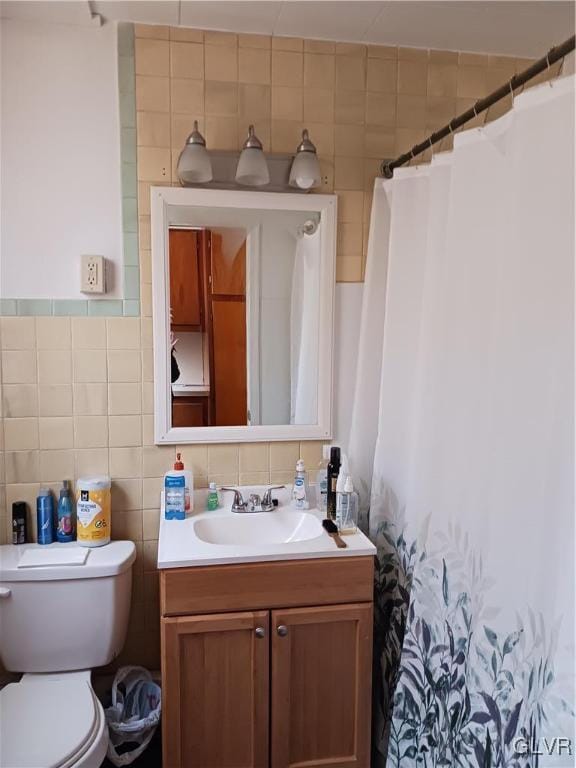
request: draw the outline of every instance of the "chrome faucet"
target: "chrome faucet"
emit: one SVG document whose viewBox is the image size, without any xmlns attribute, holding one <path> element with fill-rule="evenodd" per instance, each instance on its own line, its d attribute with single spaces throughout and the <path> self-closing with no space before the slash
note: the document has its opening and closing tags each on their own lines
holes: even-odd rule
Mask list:
<svg viewBox="0 0 576 768">
<path fill-rule="evenodd" d="M 268 512 L 273 511 L 275 507 L 272 495 L 272 491 L 282 489 L 286 486 L 282 485 L 269 487 L 262 498 L 258 493 L 252 493 L 246 502 L 238 489 L 227 487 L 222 487 L 220 491 L 228 491 L 234 493 L 234 498 L 231 508 L 232 512 L 242 513 L 249 512 Z"/>
</svg>

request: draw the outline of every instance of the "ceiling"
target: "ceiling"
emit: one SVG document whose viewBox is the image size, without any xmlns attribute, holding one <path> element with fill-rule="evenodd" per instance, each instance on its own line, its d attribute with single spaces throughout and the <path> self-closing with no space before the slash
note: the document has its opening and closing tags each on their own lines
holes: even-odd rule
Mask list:
<svg viewBox="0 0 576 768">
<path fill-rule="evenodd" d="M 1 17 L 81 25 L 117 20 L 228 31 L 369 43 L 535 57 L 543 55 L 549 48 L 575 33 L 575 3 L 568 0 L 406 0 L 338 0 L 161 0 L 46 0 L 40 1 L 4 0 L 0 5 Z"/>
</svg>

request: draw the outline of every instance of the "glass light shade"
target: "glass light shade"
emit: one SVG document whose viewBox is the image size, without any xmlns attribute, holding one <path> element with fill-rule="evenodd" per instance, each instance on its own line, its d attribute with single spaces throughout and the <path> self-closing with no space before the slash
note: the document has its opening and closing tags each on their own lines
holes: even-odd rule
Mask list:
<svg viewBox="0 0 576 768">
<path fill-rule="evenodd" d="M 180 181 L 184 184 L 192 184 L 205 183 L 211 181 L 213 177 L 211 162 L 205 146 L 197 143 L 186 144 L 180 155 L 178 162 L 177 171 Z"/>
<path fill-rule="evenodd" d="M 248 186 L 262 186 L 268 184 L 270 180 L 269 170 L 267 164 L 265 156 L 261 148 L 254 147 L 249 147 L 243 149 L 240 155 L 236 172 L 236 181 L 240 184 Z"/>
<path fill-rule="evenodd" d="M 317 156 L 315 152 L 307 151 L 299 151 L 294 158 L 290 173 L 289 182 L 290 186 L 305 189 L 309 189 L 320 185 L 321 179 L 320 165 Z"/>
</svg>

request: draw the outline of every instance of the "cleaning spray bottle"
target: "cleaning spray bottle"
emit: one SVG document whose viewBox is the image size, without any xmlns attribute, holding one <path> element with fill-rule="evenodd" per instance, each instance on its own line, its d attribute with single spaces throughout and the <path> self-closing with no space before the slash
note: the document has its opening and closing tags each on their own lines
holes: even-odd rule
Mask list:
<svg viewBox="0 0 576 768">
<path fill-rule="evenodd" d="M 57 524 L 56 537 L 58 542 L 68 542 L 73 541 L 75 537 L 74 532 L 73 511 L 73 507 L 68 480 L 64 480 L 60 491 L 57 512 Z"/>
</svg>

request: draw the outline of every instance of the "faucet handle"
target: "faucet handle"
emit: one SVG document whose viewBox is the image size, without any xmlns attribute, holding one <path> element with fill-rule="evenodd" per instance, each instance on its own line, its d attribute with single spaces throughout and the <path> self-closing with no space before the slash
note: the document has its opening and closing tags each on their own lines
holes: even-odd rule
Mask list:
<svg viewBox="0 0 576 768">
<path fill-rule="evenodd" d="M 220 490 L 234 493 L 234 498 L 232 506 L 232 511 L 244 511 L 247 505 L 243 498 L 242 493 L 238 489 L 227 487 L 221 487 Z"/>
<path fill-rule="evenodd" d="M 279 485 L 275 486 L 272 486 L 267 489 L 262 499 L 262 505 L 270 507 L 273 505 L 272 494 L 272 490 L 277 490 L 284 489 L 286 485 Z"/>
</svg>

